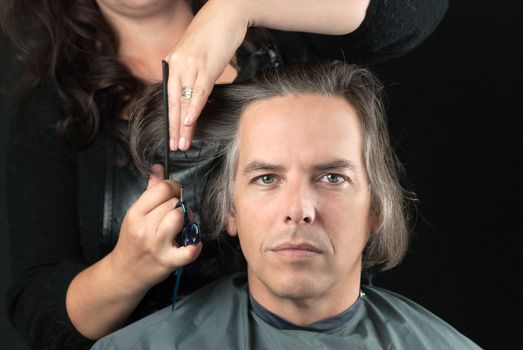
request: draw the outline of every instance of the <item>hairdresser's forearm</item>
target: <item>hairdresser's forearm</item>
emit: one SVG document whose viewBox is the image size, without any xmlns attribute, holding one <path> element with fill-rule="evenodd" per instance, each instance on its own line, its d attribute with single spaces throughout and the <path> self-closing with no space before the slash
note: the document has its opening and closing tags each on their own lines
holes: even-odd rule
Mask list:
<svg viewBox="0 0 523 350">
<path fill-rule="evenodd" d="M 336 35 L 348 34 L 358 29 L 365 17 L 370 0 L 254 0 L 239 0 L 243 9 L 242 12 L 248 17 L 248 26 L 257 26 L 280 30 L 291 31 L 309 32 L 314 33 Z M 224 0 L 227 2 L 231 0 Z"/>
<path fill-rule="evenodd" d="M 121 327 L 143 297 L 147 290 L 148 286 L 142 286 L 124 273 L 115 271 L 110 254 L 76 276 L 69 286 L 66 299 L 66 306 L 69 317 L 78 331 L 88 338 L 96 340 Z"/>
</svg>

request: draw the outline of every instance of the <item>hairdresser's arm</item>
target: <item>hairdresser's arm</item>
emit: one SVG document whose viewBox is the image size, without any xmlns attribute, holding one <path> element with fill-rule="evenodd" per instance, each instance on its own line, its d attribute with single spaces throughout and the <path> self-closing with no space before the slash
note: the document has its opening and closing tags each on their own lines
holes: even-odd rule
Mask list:
<svg viewBox="0 0 523 350">
<path fill-rule="evenodd" d="M 172 148 L 186 149 L 192 139 L 195 123 L 213 86 L 233 57 L 236 51 L 243 41 L 249 26 L 261 26 L 274 29 L 329 34 L 346 34 L 355 31 L 364 20 L 369 0 L 290 0 L 286 1 L 276 0 L 210 0 L 197 14 L 192 22 L 167 58 L 171 68 L 169 78 L 170 117 Z M 193 97 L 190 102 L 180 98 L 182 86 L 194 88 Z"/>
<path fill-rule="evenodd" d="M 79 153 L 66 145 L 56 134 L 56 124 L 64 116 L 63 103 L 52 83 L 35 89 L 29 98 L 20 104 L 21 108 L 10 124 L 7 154 L 7 200 L 10 253 L 13 281 L 10 285 L 7 297 L 8 318 L 32 349 L 88 349 L 93 343 L 86 338 L 96 339 L 121 325 L 140 299 L 145 289 L 173 269 L 194 259 L 200 251 L 200 246 L 177 249 L 182 256 L 170 258 L 165 256 L 174 249 L 168 237 L 174 232 L 179 232 L 180 210 L 173 208 L 178 189 L 173 182 L 161 182 L 147 190 L 127 216 L 117 246 L 109 256 L 98 263 L 89 267 L 98 252 L 96 243 L 99 239 L 97 228 L 80 232 L 79 222 L 89 216 L 79 214 L 79 199 L 84 195 L 98 196 L 100 191 L 94 179 L 93 193 L 83 193 L 78 174 L 82 166 Z M 167 238 L 168 243 L 153 244 L 145 238 Z M 100 217 L 104 206 L 88 208 L 93 211 L 92 217 Z M 151 225 L 138 234 L 137 227 L 143 227 L 144 222 Z M 82 221 L 86 225 L 98 227 L 98 223 Z M 162 223 L 160 228 L 154 232 L 159 219 Z M 148 212 L 147 205 L 157 208 Z M 96 235 L 86 238 L 82 233 Z M 166 203 L 162 209 L 158 202 Z M 163 215 L 164 219 L 154 218 Z"/>
<path fill-rule="evenodd" d="M 430 36 L 436 29 L 442 20 L 448 7 L 448 0 L 417 0 L 413 1 L 397 0 L 371 0 L 366 13 L 365 18 L 357 30 L 347 35 L 328 35 L 312 33 L 292 33 L 280 31 L 272 31 L 273 35 L 278 43 L 282 55 L 286 61 L 299 60 L 303 51 L 298 47 L 307 48 L 313 55 L 323 59 L 333 59 L 346 61 L 355 64 L 371 65 L 385 60 L 403 55 L 412 50 Z"/>
<path fill-rule="evenodd" d="M 180 186 L 173 181 L 164 181 L 152 176 L 148 188 L 129 210 L 124 219 L 117 244 L 114 250 L 104 258 L 76 276 L 68 289 L 66 300 L 67 311 L 72 322 L 83 335 L 91 339 L 98 339 L 121 327 L 148 290 L 161 281 L 180 266 L 185 265 L 195 260 L 201 250 L 201 243 L 194 246 L 178 247 L 174 244 L 176 233 L 180 232 L 183 221 L 181 210 L 175 208 L 179 196 Z"/>
</svg>

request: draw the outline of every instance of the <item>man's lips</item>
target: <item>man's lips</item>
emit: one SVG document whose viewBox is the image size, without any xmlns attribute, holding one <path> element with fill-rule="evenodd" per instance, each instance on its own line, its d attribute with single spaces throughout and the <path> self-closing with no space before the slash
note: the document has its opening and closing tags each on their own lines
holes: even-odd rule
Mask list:
<svg viewBox="0 0 523 350">
<path fill-rule="evenodd" d="M 321 249 L 312 244 L 308 243 L 282 243 L 269 250 L 280 255 L 289 257 L 294 258 L 301 258 L 312 257 L 322 253 Z"/>
</svg>

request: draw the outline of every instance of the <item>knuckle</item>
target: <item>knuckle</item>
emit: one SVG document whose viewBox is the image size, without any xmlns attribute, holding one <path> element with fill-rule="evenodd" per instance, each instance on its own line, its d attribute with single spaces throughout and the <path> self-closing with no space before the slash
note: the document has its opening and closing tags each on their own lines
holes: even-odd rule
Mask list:
<svg viewBox="0 0 523 350">
<path fill-rule="evenodd" d="M 193 53 L 191 54 L 189 54 L 186 58 L 186 63 L 192 66 L 193 67 L 198 68 L 205 67 L 205 64 L 206 60 L 202 55 Z"/>
<path fill-rule="evenodd" d="M 205 61 L 204 60 L 201 56 L 193 53 L 184 53 L 179 51 L 175 51 L 168 56 L 168 62 L 171 63 L 177 63 L 179 66 L 180 64 L 187 65 L 193 67 L 198 67 L 202 66 Z"/>
<path fill-rule="evenodd" d="M 130 232 L 133 237 L 133 238 L 141 240 L 146 236 L 147 232 L 147 227 L 144 223 L 140 222 L 140 223 L 133 225 L 131 230 L 130 231 Z"/>
<path fill-rule="evenodd" d="M 164 228 L 167 232 L 176 232 L 179 228 L 179 224 L 172 212 L 170 212 L 167 217 L 165 221 Z"/>
<path fill-rule="evenodd" d="M 209 91 L 205 88 L 200 86 L 198 86 L 193 89 L 193 96 L 201 97 L 205 97 L 209 95 Z"/>
<path fill-rule="evenodd" d="M 199 60 L 197 56 L 193 54 L 189 54 L 185 59 L 185 63 L 192 66 L 198 65 L 197 64 Z"/>
<path fill-rule="evenodd" d="M 168 196 L 172 195 L 172 186 L 166 181 L 162 181 L 157 184 L 158 191 L 163 195 L 167 195 Z"/>
<path fill-rule="evenodd" d="M 180 58 L 180 54 L 177 52 L 173 52 L 169 54 L 167 58 L 169 63 L 173 63 L 179 60 Z"/>
<path fill-rule="evenodd" d="M 180 104 L 182 107 L 186 107 L 190 105 L 191 101 L 192 100 L 187 98 L 181 97 Z"/>
</svg>

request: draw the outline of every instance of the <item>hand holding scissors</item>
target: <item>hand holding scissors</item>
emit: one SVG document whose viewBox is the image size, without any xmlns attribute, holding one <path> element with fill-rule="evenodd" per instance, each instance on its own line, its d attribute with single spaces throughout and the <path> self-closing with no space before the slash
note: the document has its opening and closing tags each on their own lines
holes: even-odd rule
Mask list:
<svg viewBox="0 0 523 350">
<path fill-rule="evenodd" d="M 175 208 L 181 208 L 183 215 L 183 224 L 181 232 L 177 236 L 176 241 L 179 247 L 197 245 L 201 239 L 200 227 L 197 223 L 190 221 L 189 214 L 189 209 L 187 204 L 183 199 L 183 186 L 180 190 L 180 201 L 176 204 Z M 164 178 L 169 179 L 169 155 L 170 151 L 169 138 L 169 117 L 168 112 L 169 108 L 168 99 L 168 86 L 169 66 L 166 61 L 162 61 L 162 88 L 163 93 L 162 97 L 164 120 Z M 172 308 L 173 312 L 180 285 L 184 269 L 181 265 L 176 272 L 176 283 L 174 288 L 172 300 L 173 300 Z"/>
</svg>

